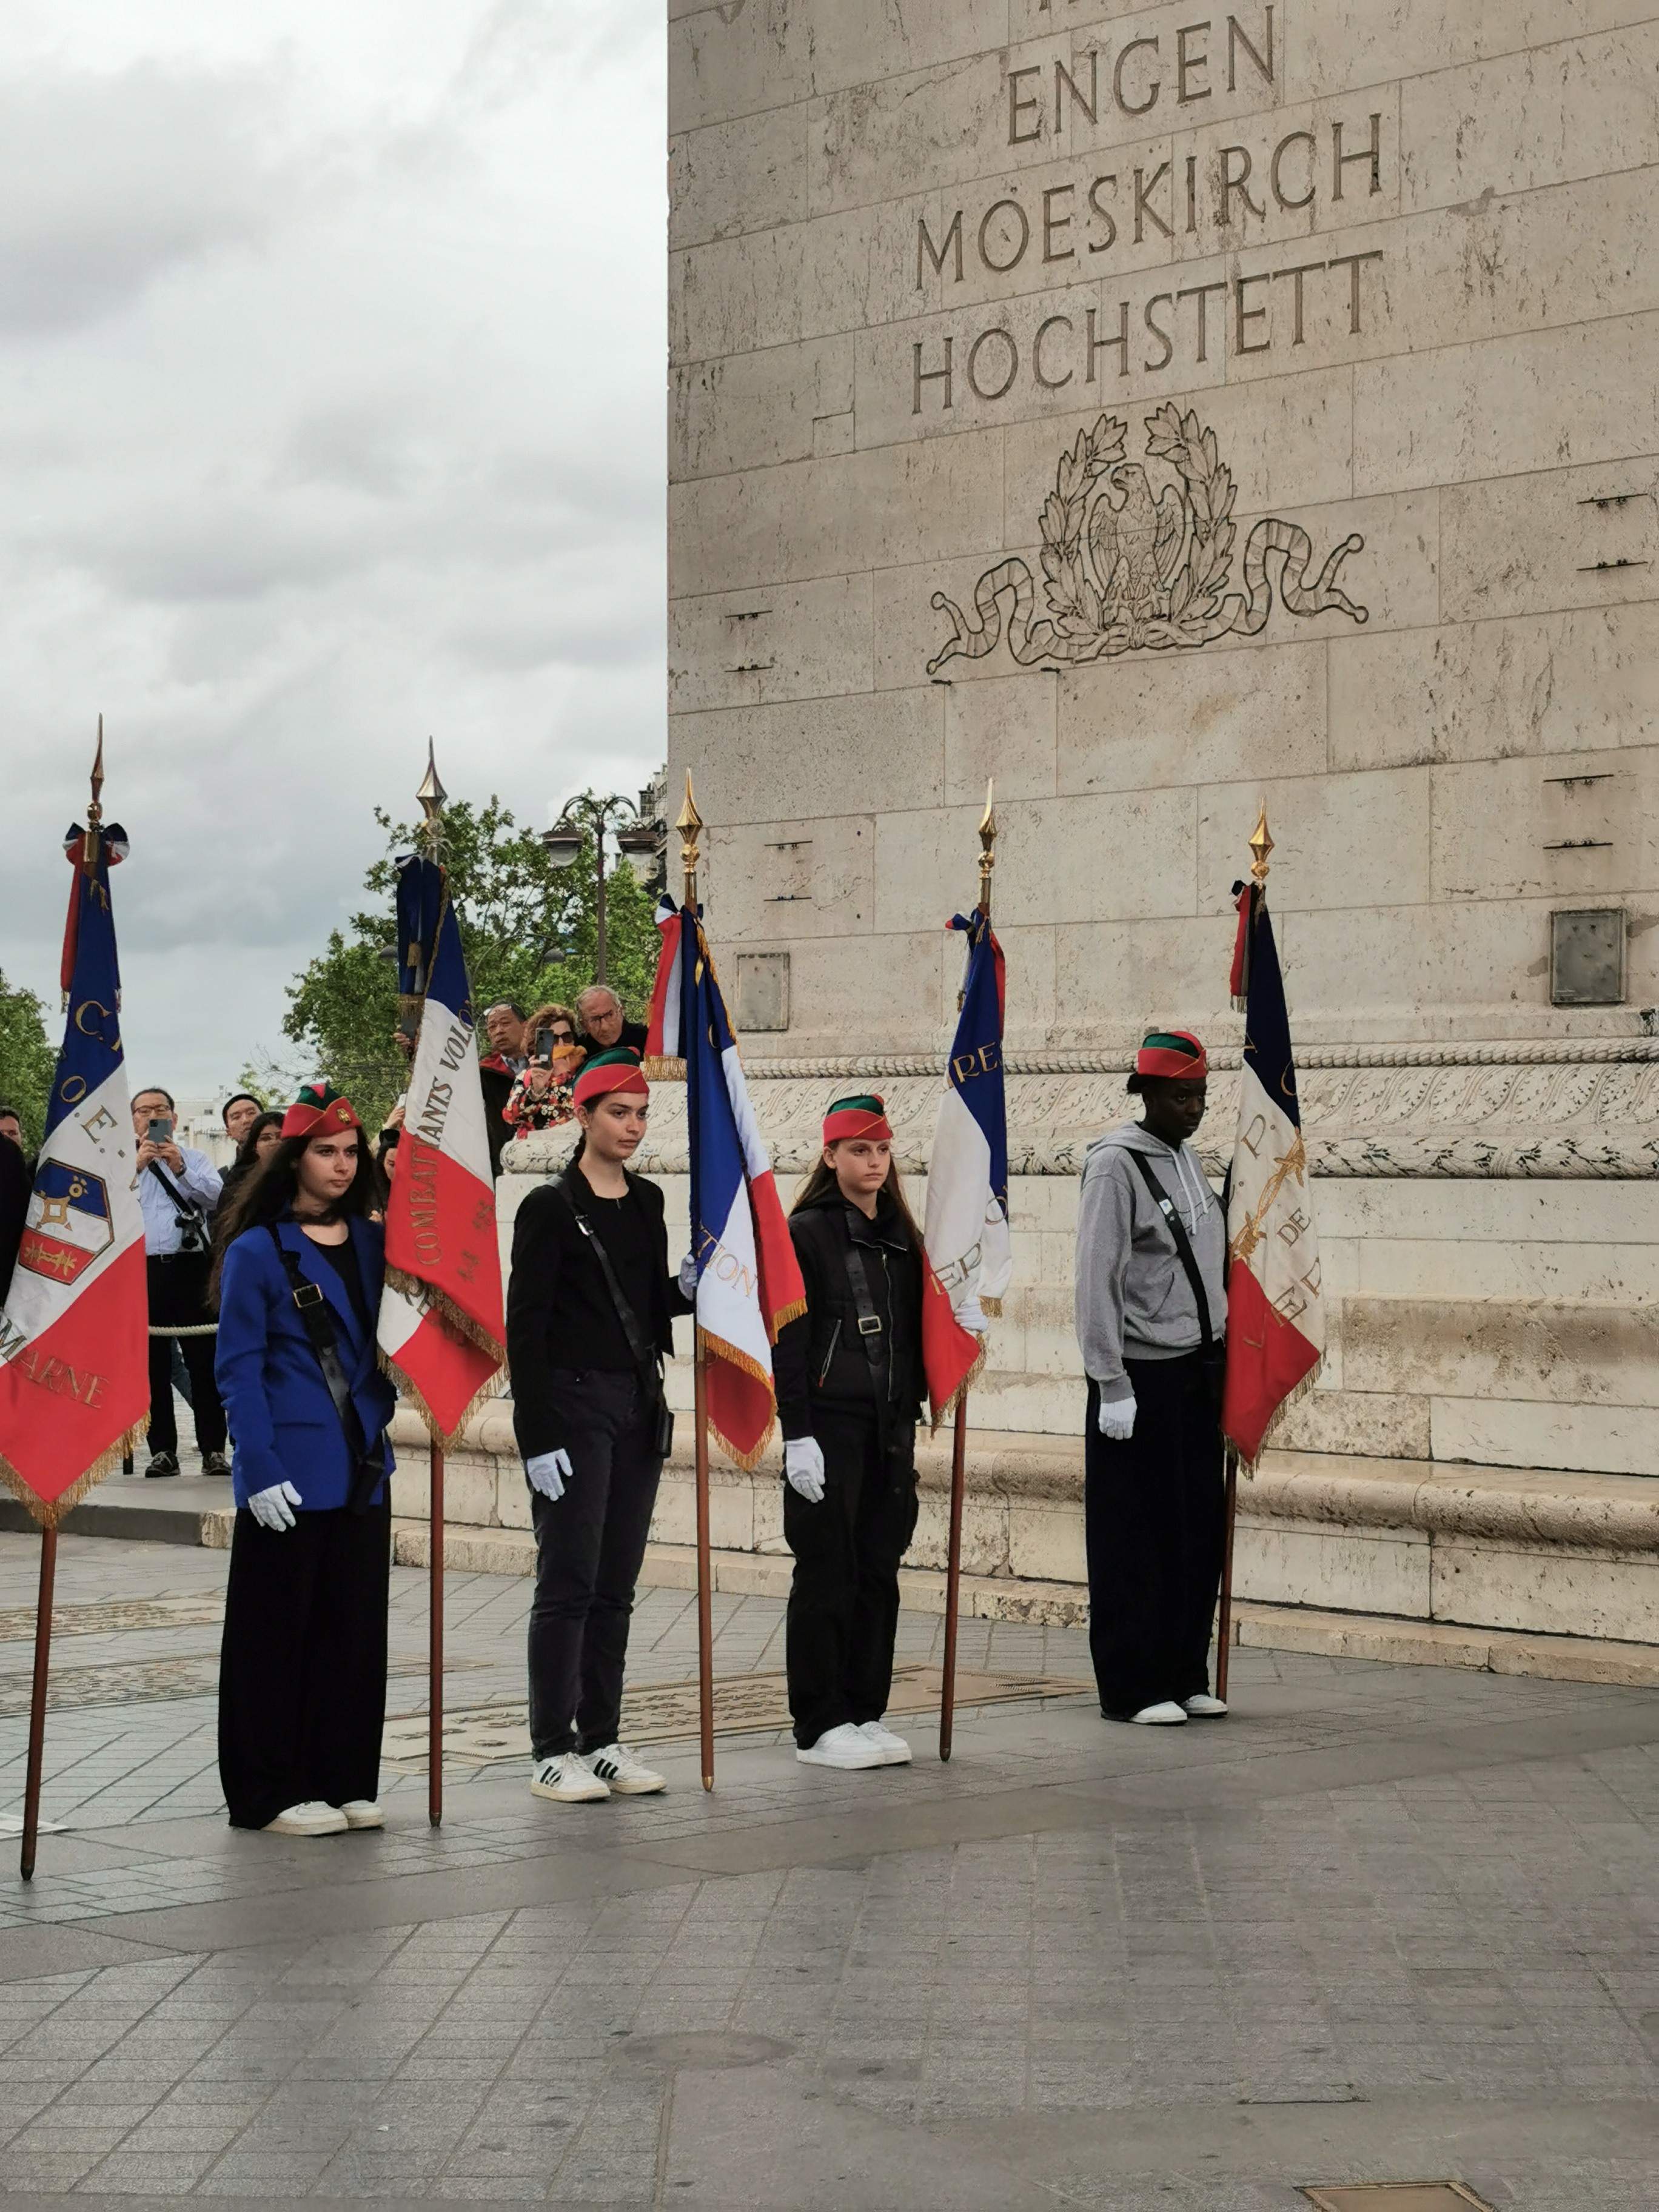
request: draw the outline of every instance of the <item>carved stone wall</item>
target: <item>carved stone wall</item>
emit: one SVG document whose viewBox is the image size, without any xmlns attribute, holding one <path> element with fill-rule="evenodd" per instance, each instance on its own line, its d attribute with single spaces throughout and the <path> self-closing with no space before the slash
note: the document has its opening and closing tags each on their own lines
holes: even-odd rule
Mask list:
<svg viewBox="0 0 1659 2212">
<path fill-rule="evenodd" d="M 1079 0 L 672 0 L 670 781 L 691 768 L 708 830 L 703 891 L 720 955 L 787 957 L 787 1026 L 766 1042 L 786 1062 L 881 1051 L 930 1072 L 949 1036 L 961 957 L 939 925 L 974 893 L 975 820 L 993 774 L 1002 827 L 995 886 L 1028 1162 L 1039 1167 L 1111 1114 L 1099 1066 L 1155 1020 L 1237 1040 L 1225 1001 L 1231 884 L 1264 794 L 1277 842 L 1270 890 L 1326 1172 L 1648 1174 L 1645 1076 L 1561 1059 L 1529 1069 L 1479 1057 L 1519 1045 L 1638 1039 L 1659 990 L 1655 802 L 1659 769 L 1659 255 L 1654 254 L 1659 21 L 1638 0 L 1546 9 L 1475 0 L 1245 0 L 1216 9 Z M 1618 907 L 1629 919 L 1620 1002 L 1552 1004 L 1551 914 Z M 1314 1056 L 1439 1042 L 1458 1054 L 1445 1068 Z"/>
</svg>

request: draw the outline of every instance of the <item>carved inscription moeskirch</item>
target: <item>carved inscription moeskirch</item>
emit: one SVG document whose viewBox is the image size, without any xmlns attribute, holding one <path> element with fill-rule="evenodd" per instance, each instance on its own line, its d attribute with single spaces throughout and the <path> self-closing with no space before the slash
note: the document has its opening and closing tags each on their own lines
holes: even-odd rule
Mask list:
<svg viewBox="0 0 1659 2212">
<path fill-rule="evenodd" d="M 1166 479 L 1158 494 L 1143 463 L 1124 458 L 1127 424 L 1103 415 L 1060 457 L 1055 482 L 1040 515 L 1045 615 L 1036 617 L 1035 580 L 1025 561 L 1015 556 L 983 573 L 975 586 L 971 616 L 940 592 L 931 603 L 951 617 L 953 633 L 927 665 L 931 676 L 955 656 L 978 659 L 994 650 L 1004 630 L 1003 599 L 1012 598 L 1005 626 L 1015 661 L 1078 664 L 1142 648 L 1197 647 L 1231 631 L 1252 635 L 1266 624 L 1274 592 L 1267 562 L 1276 561 L 1279 600 L 1292 613 L 1309 616 L 1335 608 L 1363 624 L 1368 613 L 1337 587 L 1337 574 L 1364 540 L 1352 534 L 1330 552 L 1311 584 L 1305 581 L 1315 548 L 1302 526 L 1272 516 L 1256 521 L 1243 553 L 1243 592 L 1232 588 L 1235 485 L 1213 434 L 1194 413 L 1167 404 L 1146 419 L 1146 453 Z"/>
</svg>

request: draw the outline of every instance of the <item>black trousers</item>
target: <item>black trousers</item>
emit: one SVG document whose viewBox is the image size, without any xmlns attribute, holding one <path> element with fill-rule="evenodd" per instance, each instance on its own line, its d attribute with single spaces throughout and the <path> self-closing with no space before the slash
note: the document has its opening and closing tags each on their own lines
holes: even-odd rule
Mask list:
<svg viewBox="0 0 1659 2212">
<path fill-rule="evenodd" d="M 899 1600 L 898 1566 L 915 1532 L 918 1510 L 913 1425 L 900 1420 L 884 1436 L 874 1417 L 840 1419 L 820 1407 L 814 1414 L 814 1432 L 825 1456 L 825 1496 L 811 1504 L 785 1484 L 783 1528 L 796 1562 L 787 1612 L 786 1650 L 789 1701 L 797 1746 L 806 1749 L 830 1728 L 880 1719 L 890 1691 Z"/>
<path fill-rule="evenodd" d="M 1125 1719 L 1153 1702 L 1185 1699 L 1208 1688 L 1208 1652 L 1224 1542 L 1224 1496 L 1218 1396 L 1198 1352 L 1172 1359 L 1124 1362 L 1138 1406 L 1133 1434 L 1122 1443 L 1103 1437 L 1097 1426 L 1097 1387 L 1089 1383 L 1085 1455 L 1085 1527 L 1090 1589 L 1090 1641 L 1102 1707 L 1109 1717 Z"/>
<path fill-rule="evenodd" d="M 555 1370 L 549 1379 L 564 1422 L 572 1474 L 556 1502 L 532 1492 L 532 1517 L 537 1542 L 537 1575 L 528 1628 L 529 1711 L 533 1757 L 538 1761 L 570 1750 L 592 1751 L 617 1741 L 630 1614 L 656 1498 L 662 1462 L 656 1449 L 656 1409 L 633 1374 Z"/>
<path fill-rule="evenodd" d="M 219 1706 L 219 1769 L 232 1826 L 259 1829 L 292 1804 L 317 1800 L 333 1804 L 376 1797 L 386 1702 L 391 1508 L 388 1498 L 362 1515 L 345 1510 L 296 1512 L 296 1527 L 278 1533 L 264 1528 L 245 1509 L 238 1512 L 233 1537 L 221 1658 Z"/>
<path fill-rule="evenodd" d="M 146 1265 L 149 1323 L 154 1327 L 197 1325 L 213 1322 L 207 1295 L 211 1261 L 210 1254 L 149 1256 Z M 176 1339 L 191 1380 L 196 1441 L 203 1455 L 224 1450 L 228 1426 L 214 1376 L 216 1338 L 211 1334 Z M 150 1336 L 149 1342 L 150 1417 L 149 1443 L 151 1452 L 177 1453 L 178 1437 L 172 1382 L 173 1342 L 168 1337 Z"/>
</svg>

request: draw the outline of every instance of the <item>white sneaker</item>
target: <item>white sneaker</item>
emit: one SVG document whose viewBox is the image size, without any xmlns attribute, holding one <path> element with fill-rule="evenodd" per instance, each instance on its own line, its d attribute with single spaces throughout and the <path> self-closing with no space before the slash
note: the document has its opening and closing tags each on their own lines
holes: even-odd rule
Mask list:
<svg viewBox="0 0 1659 2212">
<path fill-rule="evenodd" d="M 349 1825 L 344 1812 L 322 1801 L 306 1801 L 288 1808 L 265 1825 L 265 1832 L 288 1836 L 311 1837 L 344 1832 Z"/>
<path fill-rule="evenodd" d="M 886 1757 L 860 1728 L 851 1723 L 842 1723 L 825 1732 L 811 1747 L 796 1749 L 798 1761 L 848 1770 L 873 1768 L 888 1763 Z"/>
<path fill-rule="evenodd" d="M 593 1772 L 580 1754 L 570 1751 L 538 1762 L 532 1771 L 532 1795 L 561 1802 L 597 1802 L 610 1797 L 610 1787 Z"/>
<path fill-rule="evenodd" d="M 1132 1717 L 1133 1724 L 1156 1725 L 1184 1725 L 1188 1715 L 1182 1705 L 1171 1700 L 1164 1700 L 1153 1704 L 1137 1711 Z"/>
<path fill-rule="evenodd" d="M 652 1794 L 666 1790 L 665 1778 L 646 1765 L 626 1745 L 617 1742 L 583 1755 L 588 1768 L 617 1795 Z"/>
<path fill-rule="evenodd" d="M 858 1724 L 859 1732 L 881 1753 L 881 1764 L 898 1765 L 912 1763 L 911 1747 L 905 1740 L 886 1727 L 881 1720 Z"/>
<path fill-rule="evenodd" d="M 383 1809 L 378 1802 L 371 1800 L 343 1801 L 339 1808 L 350 1829 L 380 1829 L 385 1825 Z"/>
<path fill-rule="evenodd" d="M 1216 1717 L 1226 1716 L 1229 1710 L 1227 1703 L 1207 1692 L 1195 1694 L 1182 1701 L 1186 1713 L 1192 1717 Z"/>
</svg>

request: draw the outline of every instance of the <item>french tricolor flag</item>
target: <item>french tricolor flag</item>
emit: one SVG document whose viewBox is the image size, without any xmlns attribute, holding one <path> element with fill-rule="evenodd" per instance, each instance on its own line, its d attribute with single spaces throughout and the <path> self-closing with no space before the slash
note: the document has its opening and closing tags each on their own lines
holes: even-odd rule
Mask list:
<svg viewBox="0 0 1659 2212">
<path fill-rule="evenodd" d="M 502 1287 L 495 1201 L 469 985 L 456 917 L 447 898 L 444 870 L 425 857 L 413 854 L 398 861 L 398 910 L 400 994 L 419 1004 L 419 1024 L 386 1220 L 386 1276 L 377 1332 L 381 1366 L 414 1401 L 434 1437 L 451 1446 L 505 1360 Z"/>
<path fill-rule="evenodd" d="M 648 1016 L 643 1071 L 649 1081 L 683 1079 L 685 1071 L 680 1041 L 682 1008 L 680 915 L 672 900 L 665 891 L 659 895 L 654 918 L 659 935 L 659 956 Z"/>
<path fill-rule="evenodd" d="M 1246 1465 L 1253 1468 L 1282 1408 L 1313 1385 L 1324 1355 L 1325 1328 L 1322 1279 L 1283 981 L 1264 893 L 1259 884 L 1235 884 L 1239 918 L 1232 976 L 1232 996 L 1247 1013 L 1237 1134 L 1231 1178 L 1227 1227 L 1229 1248 L 1227 1353 L 1222 1427 Z"/>
<path fill-rule="evenodd" d="M 985 913 L 977 908 L 970 916 L 954 915 L 949 927 L 968 935 L 969 951 L 961 1010 L 939 1109 L 928 1175 L 924 1237 L 929 1270 L 923 1309 L 923 1352 L 935 1427 L 976 1375 L 982 1356 L 982 1340 L 960 1327 L 952 1316 L 966 1297 L 977 1297 L 983 1312 L 997 1315 L 1012 1270 L 1007 1206 L 1007 1151 L 1002 1042 L 1006 989 L 1003 955 Z"/>
<path fill-rule="evenodd" d="M 805 1310 L 805 1289 L 764 1144 L 748 1096 L 738 1049 L 705 936 L 692 908 L 677 913 L 659 971 L 678 978 L 672 1026 L 653 1016 L 649 1042 L 684 1058 L 688 1091 L 691 1241 L 698 1267 L 695 1324 L 706 1364 L 706 1403 L 710 1436 L 738 1467 L 753 1469 L 771 1437 L 776 1415 L 771 1350 L 782 1327 Z"/>
<path fill-rule="evenodd" d="M 52 1527 L 142 1439 L 149 1421 L 148 1309 L 143 1223 L 136 1187 L 136 1147 L 120 1033 L 120 989 L 109 872 L 128 851 L 123 830 L 71 830 L 64 847 L 76 872 L 63 956 L 67 1015 L 32 1193 L 0 1330 L 0 1476 L 43 1527 Z"/>
</svg>

